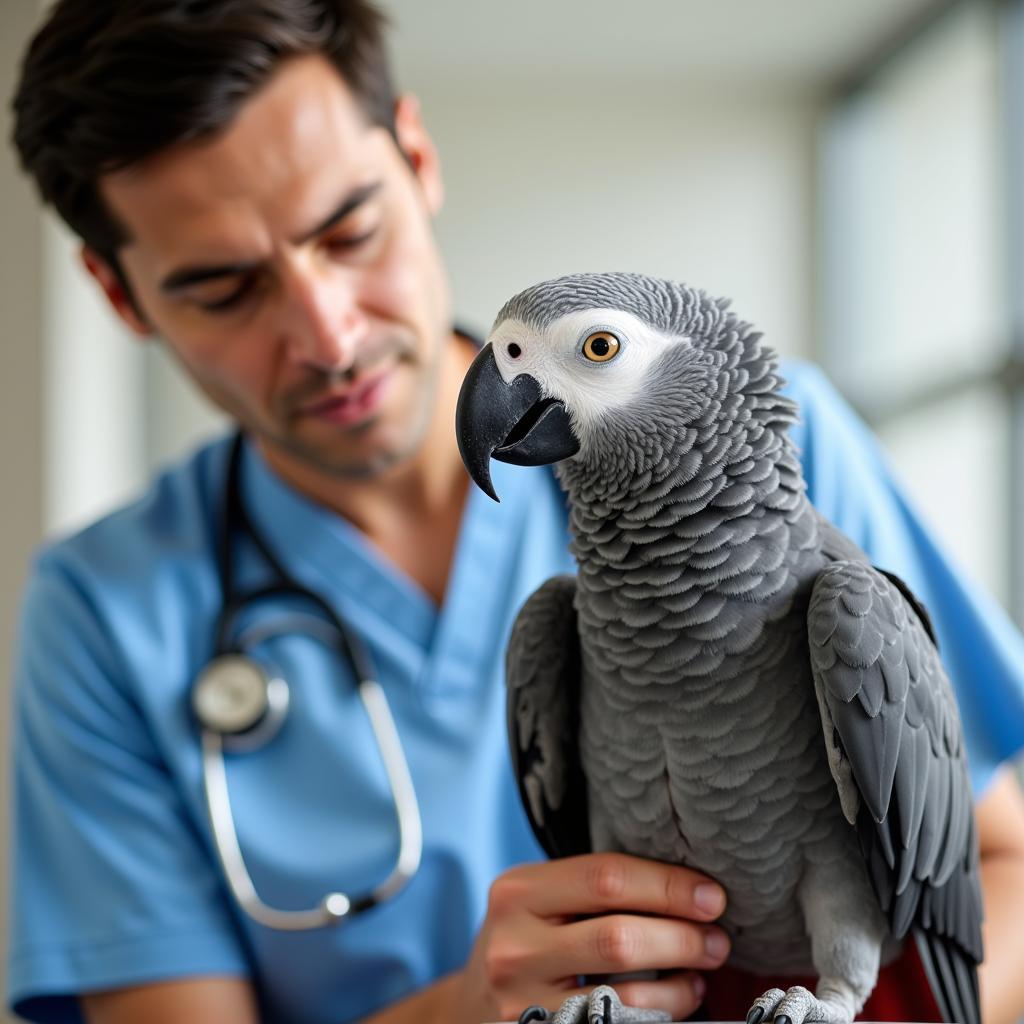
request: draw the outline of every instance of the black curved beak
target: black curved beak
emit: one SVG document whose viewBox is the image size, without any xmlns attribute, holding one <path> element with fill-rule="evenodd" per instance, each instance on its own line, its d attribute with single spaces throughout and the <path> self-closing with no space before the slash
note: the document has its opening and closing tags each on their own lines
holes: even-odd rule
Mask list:
<svg viewBox="0 0 1024 1024">
<path fill-rule="evenodd" d="M 475 358 L 464 380 L 458 399 L 456 414 L 456 431 L 460 454 L 472 478 L 481 489 L 495 500 L 499 500 L 492 486 L 489 466 L 491 458 L 517 465 L 540 465 L 553 463 L 574 455 L 579 449 L 579 442 L 571 429 L 568 413 L 560 400 L 542 398 L 539 383 L 529 375 L 521 374 L 508 383 L 501 378 L 491 344 L 487 344 Z"/>
</svg>

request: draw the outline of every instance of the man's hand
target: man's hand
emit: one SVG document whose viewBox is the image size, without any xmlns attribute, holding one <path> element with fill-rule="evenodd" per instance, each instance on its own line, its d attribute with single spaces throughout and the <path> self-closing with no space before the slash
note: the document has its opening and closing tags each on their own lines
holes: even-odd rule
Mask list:
<svg viewBox="0 0 1024 1024">
<path fill-rule="evenodd" d="M 1004 766 L 976 805 L 981 861 L 981 874 L 985 913 L 983 928 L 985 959 L 979 969 L 982 1018 L 988 1024 L 1007 1024 L 1024 1019 L 1024 946 L 1021 942 L 1021 921 L 1024 916 L 1024 792 L 1009 766 Z"/>
<path fill-rule="evenodd" d="M 570 995 L 580 992 L 579 976 L 662 970 L 658 979 L 616 982 L 616 989 L 625 1004 L 668 1010 L 675 1020 L 685 1018 L 699 1005 L 705 988 L 697 970 L 719 967 L 728 955 L 729 943 L 724 930 L 710 923 L 725 909 L 725 894 L 718 884 L 693 871 L 624 855 L 602 853 L 520 866 L 501 875 L 491 886 L 487 916 L 467 966 L 450 989 L 450 1022 L 478 1024 L 482 1021 L 515 1020 L 526 1007 L 535 1003 L 554 1010 Z"/>
</svg>

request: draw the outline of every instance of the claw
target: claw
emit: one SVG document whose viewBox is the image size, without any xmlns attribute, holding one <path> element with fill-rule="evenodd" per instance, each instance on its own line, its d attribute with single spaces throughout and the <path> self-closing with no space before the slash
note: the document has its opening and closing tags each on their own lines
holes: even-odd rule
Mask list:
<svg viewBox="0 0 1024 1024">
<path fill-rule="evenodd" d="M 598 1013 L 592 1013 L 589 1019 L 589 1024 L 612 1024 L 611 1007 L 611 998 L 606 995 L 601 998 L 602 1008 L 602 1012 Z"/>
<path fill-rule="evenodd" d="M 793 986 L 786 991 L 776 988 L 771 989 L 759 996 L 746 1017 L 747 1024 L 810 1024 L 815 1021 L 824 1024 L 851 1024 L 855 1013 L 840 1000 L 818 998 L 802 986 Z"/>
<path fill-rule="evenodd" d="M 529 1024 L 534 1021 L 542 1022 L 548 1020 L 550 1015 L 544 1007 L 536 1005 L 531 1005 L 525 1009 L 519 1017 L 517 1024 Z"/>
<path fill-rule="evenodd" d="M 551 1024 L 650 1024 L 672 1021 L 669 1012 L 624 1006 L 613 989 L 606 985 L 599 985 L 587 995 L 575 995 L 568 998 L 551 1018 L 545 1017 Z M 525 1024 L 523 1015 L 519 1024 Z"/>
</svg>

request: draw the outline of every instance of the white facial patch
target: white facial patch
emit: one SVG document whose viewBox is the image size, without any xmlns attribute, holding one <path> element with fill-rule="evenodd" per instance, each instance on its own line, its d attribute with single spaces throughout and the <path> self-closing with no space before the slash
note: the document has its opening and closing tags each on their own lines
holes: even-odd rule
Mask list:
<svg viewBox="0 0 1024 1024">
<path fill-rule="evenodd" d="M 593 431 L 599 429 L 601 418 L 611 409 L 629 407 L 639 396 L 650 368 L 669 346 L 690 344 L 689 339 L 665 335 L 622 310 L 597 308 L 570 313 L 553 322 L 546 330 L 539 332 L 517 320 L 506 320 L 495 329 L 489 338 L 501 376 L 507 383 L 525 372 L 538 382 L 544 396 L 561 400 L 568 411 L 573 428 L 582 445 L 586 445 Z M 619 340 L 619 349 L 614 357 L 602 362 L 593 361 L 584 354 L 584 341 L 598 331 L 614 335 Z"/>
</svg>

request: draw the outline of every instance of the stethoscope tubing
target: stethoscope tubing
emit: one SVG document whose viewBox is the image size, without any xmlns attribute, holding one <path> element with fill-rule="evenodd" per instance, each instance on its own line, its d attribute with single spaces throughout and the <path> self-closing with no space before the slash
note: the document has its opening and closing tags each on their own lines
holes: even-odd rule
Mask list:
<svg viewBox="0 0 1024 1024">
<path fill-rule="evenodd" d="M 409 766 L 384 690 L 376 679 L 368 652 L 327 601 L 289 576 L 244 511 L 240 491 L 241 434 L 236 435 L 230 455 L 218 549 L 218 563 L 224 603 L 215 628 L 215 657 L 240 654 L 245 648 L 282 631 L 281 626 L 254 625 L 232 643 L 232 629 L 241 610 L 263 599 L 293 596 L 316 607 L 324 619 L 309 615 L 286 618 L 294 631 L 309 634 L 334 647 L 351 663 L 357 682 L 357 692 L 366 711 L 382 760 L 395 810 L 399 832 L 399 848 L 395 863 L 387 877 L 367 894 L 355 899 L 339 891 L 328 892 L 315 907 L 303 910 L 281 910 L 261 900 L 242 853 L 232 813 L 224 754 L 226 741 L 233 742 L 236 749 L 247 749 L 246 737 L 226 736 L 201 722 L 199 729 L 205 802 L 216 852 L 232 895 L 243 911 L 259 924 L 276 930 L 299 931 L 327 926 L 364 911 L 396 895 L 417 872 L 422 856 L 422 821 Z M 232 541 L 247 536 L 278 578 L 273 583 L 242 592 L 234 591 Z M 268 714 L 280 721 L 288 709 L 289 691 L 284 679 L 272 678 L 267 684 Z"/>
</svg>

